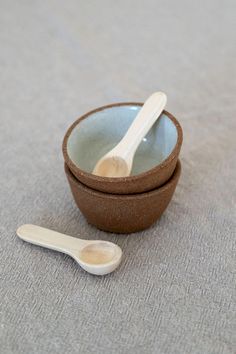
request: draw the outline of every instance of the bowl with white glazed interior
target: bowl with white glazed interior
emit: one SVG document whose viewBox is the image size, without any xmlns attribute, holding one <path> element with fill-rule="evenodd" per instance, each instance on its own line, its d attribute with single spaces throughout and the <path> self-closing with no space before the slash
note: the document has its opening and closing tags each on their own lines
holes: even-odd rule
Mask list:
<svg viewBox="0 0 236 354">
<path fill-rule="evenodd" d="M 96 190 L 106 193 L 121 194 L 131 194 L 142 193 L 160 187 L 170 179 L 175 169 L 178 160 L 183 138 L 182 128 L 176 118 L 170 113 L 164 110 L 159 118 L 139 145 L 134 157 L 131 175 L 126 177 L 103 177 L 95 175 L 91 172 L 99 159 L 115 146 L 123 137 L 143 104 L 139 103 L 127 102 L 129 103 L 117 103 L 104 106 L 91 111 L 78 118 L 70 127 L 66 133 L 64 138 L 62 147 L 65 163 L 76 178 L 85 185 Z"/>
</svg>

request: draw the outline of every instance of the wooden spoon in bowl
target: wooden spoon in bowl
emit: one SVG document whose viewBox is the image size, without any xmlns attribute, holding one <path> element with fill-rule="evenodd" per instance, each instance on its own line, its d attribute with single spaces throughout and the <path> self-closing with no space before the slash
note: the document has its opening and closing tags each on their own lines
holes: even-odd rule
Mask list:
<svg viewBox="0 0 236 354">
<path fill-rule="evenodd" d="M 111 150 L 100 159 L 97 163 L 92 174 L 105 177 L 122 177 L 129 176 L 131 172 L 133 162 L 133 158 L 136 151 L 138 147 L 142 140 L 148 132 L 158 118 L 162 112 L 166 104 L 167 100 L 166 94 L 161 92 L 156 92 L 149 97 L 144 104 L 129 128 L 127 132 L 120 142 Z"/>
<path fill-rule="evenodd" d="M 66 253 L 76 260 L 83 269 L 92 274 L 99 275 L 104 275 L 110 273 L 116 269 L 120 263 L 122 255 L 122 251 L 118 245 L 107 241 L 95 240 L 85 240 L 65 235 L 58 232 L 54 231 L 34 225 L 26 224 L 19 227 L 16 233 L 23 240 L 36 245 Z"/>
</svg>

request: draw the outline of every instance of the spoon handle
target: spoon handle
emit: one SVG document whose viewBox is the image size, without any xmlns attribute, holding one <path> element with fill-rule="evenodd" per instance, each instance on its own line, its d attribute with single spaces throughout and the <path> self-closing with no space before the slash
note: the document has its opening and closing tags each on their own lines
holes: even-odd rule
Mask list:
<svg viewBox="0 0 236 354">
<path fill-rule="evenodd" d="M 28 224 L 26 224 L 19 227 L 16 232 L 19 237 L 25 241 L 37 245 L 64 253 L 69 254 L 74 250 L 78 251 L 84 246 L 86 241 L 62 234 L 58 232 L 51 230 L 39 226 Z"/>
<path fill-rule="evenodd" d="M 127 157 L 127 159 L 130 155 L 131 159 L 137 148 L 142 140 L 148 132 L 163 110 L 165 106 L 167 101 L 167 97 L 165 93 L 160 92 L 156 92 L 149 97 L 144 104 L 131 125 L 123 138 L 118 145 L 117 148 L 120 153 L 116 155 Z"/>
</svg>

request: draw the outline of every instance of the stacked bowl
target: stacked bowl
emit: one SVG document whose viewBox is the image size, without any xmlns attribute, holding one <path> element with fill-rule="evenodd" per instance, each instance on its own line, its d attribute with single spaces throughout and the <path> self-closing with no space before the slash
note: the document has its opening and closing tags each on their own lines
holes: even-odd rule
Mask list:
<svg viewBox="0 0 236 354">
<path fill-rule="evenodd" d="M 183 135 L 181 127 L 177 120 L 165 110 L 139 145 L 134 158 L 131 176 L 115 178 L 95 176 L 92 172 L 94 167 L 99 159 L 115 146 L 123 137 L 143 104 L 132 103 L 121 103 L 104 106 L 89 112 L 74 122 L 65 135 L 63 142 L 63 153 L 65 161 L 65 171 L 75 202 L 89 223 L 104 231 L 120 233 L 129 233 L 139 231 L 150 227 L 163 213 L 172 198 L 181 173 L 181 166 L 178 158 L 181 148 Z"/>
</svg>

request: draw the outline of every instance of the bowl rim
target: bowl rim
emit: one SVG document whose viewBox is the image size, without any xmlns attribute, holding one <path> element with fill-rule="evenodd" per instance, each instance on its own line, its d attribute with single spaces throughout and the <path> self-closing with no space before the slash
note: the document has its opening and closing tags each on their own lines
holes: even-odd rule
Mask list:
<svg viewBox="0 0 236 354">
<path fill-rule="evenodd" d="M 172 114 L 165 110 L 163 112 L 174 124 L 176 128 L 177 132 L 177 140 L 174 148 L 169 156 L 159 164 L 152 168 L 148 170 L 135 175 L 128 176 L 124 177 L 103 177 L 95 175 L 89 172 L 83 170 L 71 160 L 67 151 L 67 146 L 68 140 L 72 132 L 77 125 L 82 121 L 91 115 L 98 112 L 109 108 L 123 106 L 143 106 L 143 103 L 139 102 L 122 102 L 118 103 L 114 103 L 102 106 L 92 110 L 84 114 L 77 119 L 67 130 L 63 140 L 62 147 L 63 156 L 66 163 L 73 172 L 74 170 L 76 174 L 81 175 L 85 178 L 92 180 L 99 183 L 118 183 L 131 182 L 136 181 L 146 176 L 157 173 L 172 161 L 178 155 L 183 139 L 183 134 L 182 129 L 178 121 Z"/>
<path fill-rule="evenodd" d="M 64 165 L 64 169 L 68 179 L 78 188 L 83 190 L 87 193 L 89 194 L 103 199 L 106 198 L 114 200 L 118 200 L 118 199 L 123 201 L 128 200 L 137 200 L 145 198 L 147 198 L 161 194 L 166 190 L 168 190 L 173 184 L 177 183 L 180 176 L 181 172 L 182 169 L 180 160 L 178 159 L 175 170 L 174 171 L 172 175 L 167 182 L 160 187 L 158 187 L 149 191 L 133 194 L 119 194 L 107 193 L 96 190 L 87 186 L 77 179 L 69 168 L 69 167 L 65 162 Z"/>
</svg>

